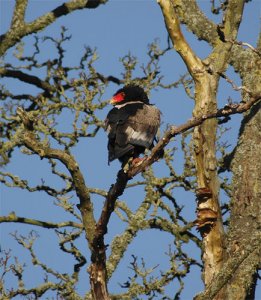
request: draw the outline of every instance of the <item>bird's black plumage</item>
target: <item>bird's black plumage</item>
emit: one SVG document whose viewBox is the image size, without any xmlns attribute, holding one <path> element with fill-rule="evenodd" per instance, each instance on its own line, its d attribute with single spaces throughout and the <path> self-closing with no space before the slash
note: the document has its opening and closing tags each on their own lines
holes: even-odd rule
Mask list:
<svg viewBox="0 0 261 300">
<path fill-rule="evenodd" d="M 109 112 L 105 121 L 106 129 L 108 133 L 108 144 L 109 158 L 108 156 L 109 163 L 115 159 L 119 159 L 123 164 L 131 157 L 135 158 L 139 156 L 139 154 L 144 153 L 145 149 L 150 149 L 153 145 L 154 139 L 160 124 L 160 111 L 153 105 L 149 104 L 149 100 L 146 93 L 141 87 L 134 85 L 127 85 L 115 93 L 111 102 L 115 107 Z"/>
</svg>

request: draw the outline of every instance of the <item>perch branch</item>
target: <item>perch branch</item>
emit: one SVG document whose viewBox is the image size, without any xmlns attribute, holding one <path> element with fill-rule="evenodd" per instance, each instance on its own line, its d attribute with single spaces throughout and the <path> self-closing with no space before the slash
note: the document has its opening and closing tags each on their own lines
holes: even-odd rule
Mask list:
<svg viewBox="0 0 261 300">
<path fill-rule="evenodd" d="M 131 168 L 128 172 L 128 177 L 129 179 L 133 177 L 158 160 L 158 155 L 163 148 L 170 142 L 171 138 L 184 132 L 190 129 L 200 125 L 206 120 L 215 118 L 226 117 L 230 115 L 243 113 L 248 110 L 261 99 L 261 93 L 253 95 L 252 96 L 249 101 L 245 103 L 235 104 L 229 104 L 220 109 L 219 109 L 212 113 L 200 116 L 196 118 L 191 119 L 185 123 L 177 127 L 172 125 L 169 130 L 165 134 L 164 136 L 157 144 L 152 150 L 151 154 L 148 158 L 143 161 L 140 166 Z"/>
</svg>

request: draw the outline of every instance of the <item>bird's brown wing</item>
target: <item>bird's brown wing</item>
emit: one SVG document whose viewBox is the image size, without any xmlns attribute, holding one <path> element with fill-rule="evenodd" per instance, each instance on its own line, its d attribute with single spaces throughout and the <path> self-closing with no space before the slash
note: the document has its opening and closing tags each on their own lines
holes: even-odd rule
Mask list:
<svg viewBox="0 0 261 300">
<path fill-rule="evenodd" d="M 160 124 L 160 111 L 155 107 L 151 105 L 141 104 L 130 104 L 119 109 L 115 108 L 110 111 L 105 121 L 106 130 L 107 130 L 109 139 L 108 143 L 109 157 L 109 162 L 115 159 L 121 157 L 130 151 L 136 146 L 140 146 L 146 148 L 150 148 L 153 143 L 154 138 L 156 134 Z"/>
<path fill-rule="evenodd" d="M 150 148 L 152 144 L 158 129 L 160 125 L 160 112 L 155 106 L 149 105 L 143 105 L 142 109 L 137 110 L 136 114 L 129 117 L 124 124 L 122 129 L 123 139 L 126 138 L 125 143 L 131 144 L 137 146 L 141 146 L 145 148 Z"/>
</svg>

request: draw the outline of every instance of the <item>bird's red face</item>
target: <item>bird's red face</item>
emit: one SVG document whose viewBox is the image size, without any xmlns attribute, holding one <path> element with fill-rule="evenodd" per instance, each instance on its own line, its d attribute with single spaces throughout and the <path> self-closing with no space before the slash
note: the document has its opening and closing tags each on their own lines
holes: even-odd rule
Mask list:
<svg viewBox="0 0 261 300">
<path fill-rule="evenodd" d="M 123 92 L 119 92 L 121 93 L 118 93 L 112 97 L 112 99 L 110 101 L 111 104 L 114 105 L 118 104 L 125 100 L 125 93 Z"/>
</svg>

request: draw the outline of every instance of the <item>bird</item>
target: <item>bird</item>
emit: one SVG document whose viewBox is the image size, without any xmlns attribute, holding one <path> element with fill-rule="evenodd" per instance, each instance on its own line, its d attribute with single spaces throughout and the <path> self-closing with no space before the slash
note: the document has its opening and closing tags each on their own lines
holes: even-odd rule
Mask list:
<svg viewBox="0 0 261 300">
<path fill-rule="evenodd" d="M 105 120 L 105 129 L 108 135 L 108 164 L 117 158 L 122 164 L 122 168 L 127 162 L 132 161 L 132 164 L 140 164 L 144 158 L 139 158 L 140 154 L 144 153 L 146 149 L 151 149 L 154 145 L 153 143 L 160 125 L 161 113 L 157 107 L 149 103 L 149 99 L 143 88 L 135 84 L 128 84 L 116 92 L 111 99 L 110 102 L 114 107 L 109 112 Z"/>
</svg>

